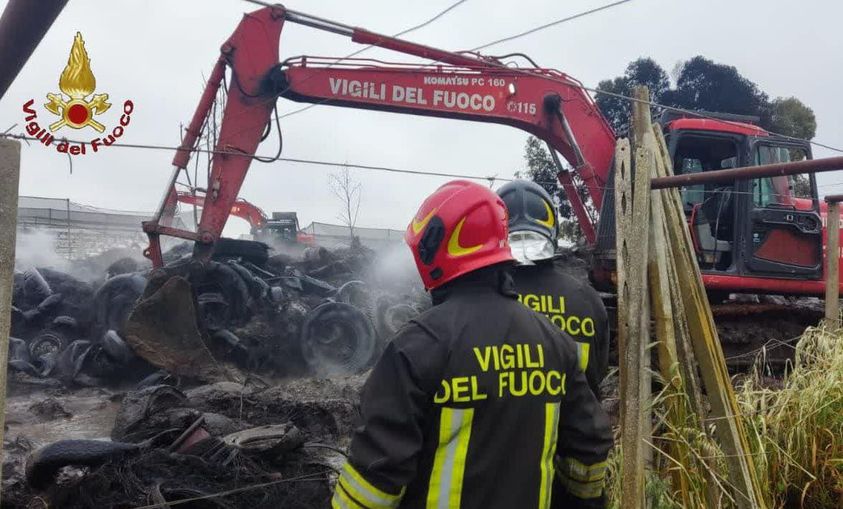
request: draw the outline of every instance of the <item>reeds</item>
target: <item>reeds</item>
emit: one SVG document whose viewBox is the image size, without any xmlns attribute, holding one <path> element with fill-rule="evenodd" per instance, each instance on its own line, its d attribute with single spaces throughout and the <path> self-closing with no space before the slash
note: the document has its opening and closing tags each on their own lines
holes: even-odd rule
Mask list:
<svg viewBox="0 0 843 509">
<path fill-rule="evenodd" d="M 737 391 L 738 400 L 758 474 L 768 506 L 783 509 L 799 508 L 810 509 L 843 508 L 843 329 L 824 325 L 806 330 L 796 348 L 795 359 L 788 367 L 779 387 L 770 388 L 769 379 L 763 376 L 763 351 L 756 370 L 741 382 Z M 717 421 L 712 419 L 705 422 L 705 432 L 693 421 L 678 423 L 666 419 L 671 405 L 687 406 L 683 395 L 667 385 L 654 399 L 654 464 L 647 480 L 647 494 L 651 508 L 672 509 L 681 507 L 734 508 L 734 501 L 728 493 L 725 457 L 712 438 Z M 618 507 L 620 450 L 616 449 L 610 461 L 610 481 L 608 492 L 611 507 Z"/>
</svg>

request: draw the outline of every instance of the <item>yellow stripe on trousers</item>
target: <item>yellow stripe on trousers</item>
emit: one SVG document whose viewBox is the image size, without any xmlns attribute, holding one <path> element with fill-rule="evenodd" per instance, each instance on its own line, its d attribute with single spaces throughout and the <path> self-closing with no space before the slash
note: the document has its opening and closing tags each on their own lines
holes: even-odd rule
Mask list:
<svg viewBox="0 0 843 509">
<path fill-rule="evenodd" d="M 539 495 L 539 509 L 548 509 L 550 506 L 554 468 L 553 459 L 555 455 L 557 442 L 560 408 L 560 403 L 545 403 L 545 418 L 544 441 L 540 465 L 541 477 Z"/>
<path fill-rule="evenodd" d="M 440 418 L 439 443 L 435 454 L 433 467 L 428 492 L 426 509 L 459 509 L 460 505 L 466 458 L 470 438 L 474 409 L 455 409 L 442 407 Z"/>
</svg>

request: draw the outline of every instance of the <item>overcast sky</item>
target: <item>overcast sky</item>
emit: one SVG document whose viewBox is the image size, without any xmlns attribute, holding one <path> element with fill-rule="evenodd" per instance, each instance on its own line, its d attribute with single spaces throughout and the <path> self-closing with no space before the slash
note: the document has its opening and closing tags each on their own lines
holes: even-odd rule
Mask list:
<svg viewBox="0 0 843 509">
<path fill-rule="evenodd" d="M 734 66 L 771 96 L 795 96 L 814 109 L 818 123 L 816 140 L 843 147 L 843 103 L 840 99 L 843 3 L 826 0 L 794 2 L 790 0 L 635 0 L 629 3 L 485 50 L 488 54 L 527 52 L 542 66 L 558 69 L 590 86 L 621 73 L 630 60 L 649 55 L 670 72 L 677 62 L 699 55 Z M 71 0 L 0 103 L 0 132 L 15 123 L 24 126 L 22 104 L 35 98 L 42 124 L 51 122 L 42 106 L 47 92 L 56 92 L 75 32 L 82 32 L 97 81 L 97 93 L 108 93 L 113 107 L 98 119 L 107 125 L 116 126 L 124 99 L 135 102 L 135 110 L 122 142 L 177 146 L 180 122 L 187 125 L 222 42 L 231 34 L 242 14 L 258 7 L 240 0 Z M 507 177 L 523 167 L 524 133 L 511 127 L 321 106 L 282 120 L 285 156 L 424 170 Z M 66 157 L 35 143 L 23 147 L 20 194 L 62 198 L 106 208 L 151 211 L 158 205 L 171 169 L 172 152 L 114 148 L 74 158 L 72 176 Z M 468 49 L 608 2 L 604 0 L 469 0 L 434 23 L 409 35 L 407 39 L 450 50 Z M 297 210 L 303 226 L 311 221 L 336 222 L 340 206 L 328 187 L 329 168 L 281 162 L 253 165 L 239 195 L 267 210 Z M 453 0 L 408 1 L 404 0 L 287 0 L 289 8 L 388 34 L 416 25 L 450 5 Z M 448 179 L 351 170 L 364 189 L 358 226 L 404 228 L 424 197 Z M 344 37 L 287 23 L 281 37 L 280 58 L 297 55 L 343 56 L 360 47 Z M 842 192 L 843 175 L 828 174 L 820 177 L 821 193 Z M 363 55 L 399 62 L 415 61 L 403 55 L 371 48 Z M 248 231 L 244 221 L 232 218 L 225 232 L 231 235 Z M 258 149 L 261 154 L 274 155 L 278 146 L 274 134 Z M 282 114 L 302 106 L 281 98 L 277 106 Z M 834 155 L 827 150 L 815 148 L 815 157 Z"/>
</svg>

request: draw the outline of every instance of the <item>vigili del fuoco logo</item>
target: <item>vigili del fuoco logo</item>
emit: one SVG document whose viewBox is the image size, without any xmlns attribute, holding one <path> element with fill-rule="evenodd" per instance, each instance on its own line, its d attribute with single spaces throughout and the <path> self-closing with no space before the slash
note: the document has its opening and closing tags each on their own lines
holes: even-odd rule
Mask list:
<svg viewBox="0 0 843 509">
<path fill-rule="evenodd" d="M 27 133 L 36 138 L 46 147 L 54 146 L 58 152 L 73 155 L 85 155 L 88 151 L 97 152 L 103 147 L 109 146 L 122 136 L 130 122 L 134 106 L 131 100 L 124 101 L 118 125 L 110 129 L 95 118 L 110 109 L 112 104 L 108 102 L 109 97 L 107 93 L 95 93 L 97 82 L 91 68 L 91 63 L 81 33 L 77 32 L 74 38 L 67 64 L 61 74 L 58 83 L 60 93 L 46 93 L 47 101 L 43 106 L 50 113 L 59 118 L 45 127 L 38 123 L 38 114 L 34 108 L 35 99 L 31 99 L 23 105 Z M 89 143 L 57 140 L 54 133 L 68 128 L 83 131 L 89 128 L 99 133 L 108 133 L 92 139 Z"/>
</svg>

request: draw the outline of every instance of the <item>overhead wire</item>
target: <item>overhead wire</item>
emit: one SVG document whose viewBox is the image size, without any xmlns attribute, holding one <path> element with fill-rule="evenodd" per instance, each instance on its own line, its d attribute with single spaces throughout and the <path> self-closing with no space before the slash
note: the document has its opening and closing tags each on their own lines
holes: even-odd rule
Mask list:
<svg viewBox="0 0 843 509">
<path fill-rule="evenodd" d="M 720 118 L 697 111 L 663 104 L 650 100 L 641 99 L 584 85 L 578 82 L 566 81 L 553 77 L 541 75 L 546 79 L 589 92 L 596 95 L 603 95 L 631 102 L 645 104 L 649 106 L 690 116 L 735 125 L 741 125 L 740 123 Z M 470 53 L 495 45 L 513 40 L 571 21 L 609 9 L 633 1 L 631 0 L 621 0 L 547 23 L 514 35 L 494 40 L 466 51 Z M 804 142 L 836 152 L 843 153 L 843 149 L 817 141 L 800 138 L 764 129 L 770 134 L 793 141 Z M 325 99 L 282 115 L 282 119 L 305 111 L 319 105 L 327 103 L 331 99 Z M 499 63 L 499 67 L 525 75 L 534 76 L 528 69 L 512 68 Z M 370 48 L 375 45 L 372 44 L 345 57 L 339 58 L 328 67 Z M 535 66 L 535 62 L 528 56 L 522 53 L 513 53 L 505 56 L 523 56 Z M 404 32 L 400 32 L 392 37 L 398 37 L 427 24 L 423 23 Z M 244 0 L 266 6 L 270 4 L 256 0 Z M 438 15 L 440 16 L 457 5 L 456 3 Z M 477 62 L 494 66 L 495 62 Z"/>
<path fill-rule="evenodd" d="M 335 167 L 339 168 L 346 167 L 355 169 L 420 176 L 465 179 L 483 181 L 491 183 L 499 182 L 510 182 L 518 179 L 496 176 L 498 175 L 474 175 L 463 173 L 419 170 L 389 166 L 364 164 L 303 158 L 285 157 L 272 157 L 250 154 L 209 149 L 196 148 L 192 151 L 198 153 L 217 154 L 232 157 L 243 157 L 270 162 L 278 161 L 310 165 Z M 141 149 L 167 151 L 177 151 L 182 149 L 173 146 L 149 144 L 125 143 L 114 142 L 110 147 Z M 10 133 L 6 134 L 0 133 L 0 138 L 9 138 L 27 141 L 40 141 L 35 137 Z M 732 195 L 754 195 L 752 191 L 739 191 L 729 190 Z M 560 186 L 559 181 L 535 181 L 536 183 Z M 704 191 L 705 194 L 716 194 L 726 192 L 718 189 Z M 614 188 L 606 186 L 593 186 L 603 192 Z M 81 144 L 86 142 L 67 139 L 67 143 Z M 791 197 L 780 193 L 770 193 L 769 196 L 776 196 Z M 180 185 L 190 189 L 189 185 L 177 181 L 175 185 Z"/>
<path fill-rule="evenodd" d="M 297 163 L 340 167 L 345 166 L 353 168 L 415 175 L 460 178 L 489 181 L 512 181 L 513 179 L 495 176 L 481 176 L 444 172 L 414 170 L 384 166 L 334 162 L 300 158 L 288 158 L 280 157 L 280 149 L 276 157 L 265 157 L 252 154 L 238 154 L 229 152 L 203 149 L 196 147 L 191 152 L 245 156 L 264 162 L 284 161 Z M 589 92 L 611 96 L 628 101 L 642 103 L 654 107 L 726 123 L 732 122 L 703 114 L 695 111 L 665 105 L 654 102 L 588 87 L 581 84 L 543 75 L 544 78 L 569 86 L 580 88 Z M 633 0 L 622 0 L 551 22 L 515 35 L 493 41 L 477 47 L 473 51 L 518 38 L 632 1 Z M 458 0 L 427 20 L 394 35 L 398 37 L 429 25 L 468 0 Z M 130 148 L 169 150 L 179 150 L 179 148 L 160 145 L 115 143 L 110 146 Z M 279 120 L 326 102 L 328 99 L 322 101 L 280 116 L 275 109 L 275 123 L 280 135 Z M 843 149 L 812 141 L 771 132 L 782 138 L 811 143 L 834 151 L 843 152 Z M 327 67 L 359 54 L 377 45 L 376 42 L 338 59 Z M 34 140 L 37 138 L 20 135 L 11 135 L 7 133 L 0 136 L 13 137 L 23 140 Z M 274 5 L 260 0 L 244 0 L 248 2 L 264 6 Z M 535 75 L 528 70 L 515 68 L 515 71 L 530 75 Z M 843 184 L 826 184 L 819 187 L 843 185 Z M 517 54 L 524 57 L 534 63 L 527 55 Z M 74 143 L 85 143 L 80 141 L 67 140 Z M 559 184 L 555 181 L 540 183 Z M 239 85 L 236 76 L 232 80 Z M 501 68 L 512 69 L 501 64 Z M 515 54 L 503 56 L 515 56 Z"/>
<path fill-rule="evenodd" d="M 444 172 L 415 170 L 385 166 L 358 164 L 353 163 L 329 161 L 301 158 L 280 157 L 267 157 L 237 152 L 204 149 L 196 147 L 191 152 L 224 155 L 230 157 L 244 157 L 252 159 L 263 159 L 263 162 L 270 162 L 279 161 L 313 165 L 337 167 L 346 167 L 358 169 L 427 176 L 469 179 L 487 181 L 511 181 L 515 179 L 492 176 L 483 176 Z M 128 143 L 122 143 L 114 142 L 110 147 L 156 150 L 176 151 L 183 150 L 178 147 L 163 145 Z M 39 141 L 37 137 L 9 133 L 5 134 L 0 133 L 0 138 L 9 138 L 30 141 Z M 86 142 L 75 140 L 65 140 L 69 143 L 81 144 Z"/>
<path fill-rule="evenodd" d="M 471 53 L 482 49 L 505 42 L 512 41 L 543 30 L 583 17 L 630 2 L 633 0 L 620 0 L 615 2 L 582 12 L 563 18 L 544 24 L 514 35 L 498 39 L 471 49 Z"/>
<path fill-rule="evenodd" d="M 408 28 L 393 35 L 390 37 L 399 37 L 403 36 L 430 25 L 440 19 L 449 12 L 469 0 L 457 0 L 430 18 L 412 27 Z M 327 65 L 325 68 L 330 68 L 340 62 L 354 57 L 374 47 L 379 46 L 379 43 L 372 43 L 343 57 L 338 58 L 333 62 Z M 300 113 L 330 101 L 330 99 L 323 100 L 306 106 L 280 116 L 281 119 Z M 266 6 L 271 4 L 257 0 L 246 0 L 244 1 Z M 305 82 L 311 77 L 306 77 L 301 83 Z"/>
</svg>

